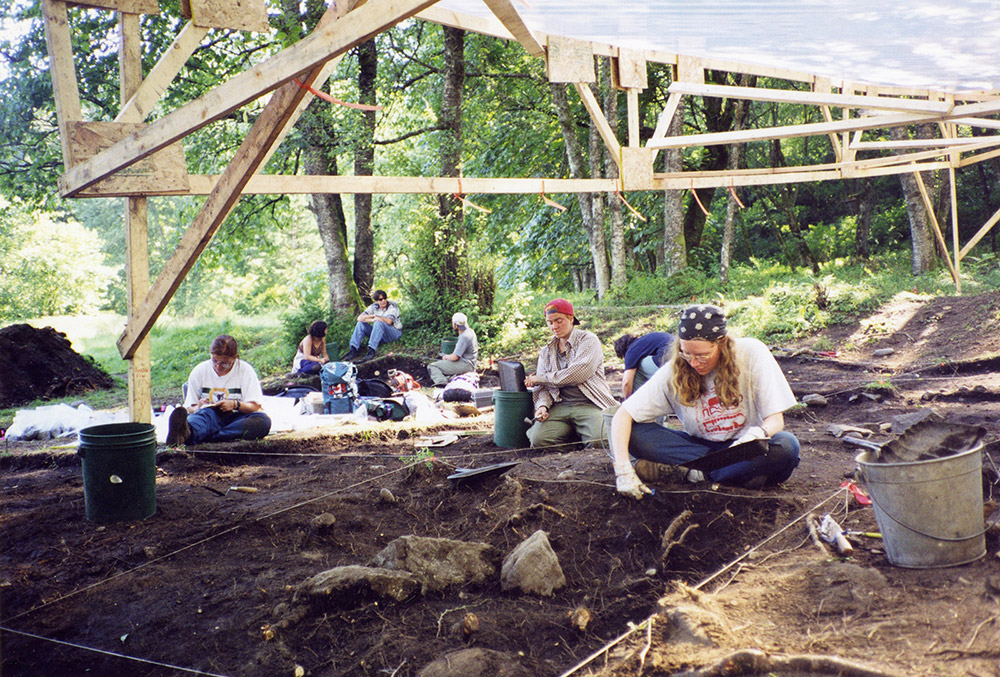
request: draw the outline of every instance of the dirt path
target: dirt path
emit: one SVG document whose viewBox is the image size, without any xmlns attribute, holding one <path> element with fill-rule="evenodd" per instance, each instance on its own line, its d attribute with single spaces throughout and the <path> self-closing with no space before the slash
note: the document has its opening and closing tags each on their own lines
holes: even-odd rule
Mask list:
<svg viewBox="0 0 1000 677">
<path fill-rule="evenodd" d="M 995 298 L 973 297 L 920 305 L 901 329 L 866 343 L 848 338 L 863 328 L 840 328 L 822 343 L 839 351 L 837 359 L 808 352 L 779 358 L 796 394 L 823 393 L 830 403 L 789 414 L 786 426 L 803 441 L 803 463 L 784 487 L 767 491 L 748 491 L 666 480 L 641 503 L 618 497 L 604 452 L 570 447 L 545 451 L 500 449 L 493 444 L 491 416 L 462 420 L 463 435 L 426 461 L 413 444 L 423 432 L 406 423 L 339 434 L 271 436 L 262 444 L 158 452 L 157 515 L 141 522 L 98 526 L 85 520 L 80 467 L 72 452 L 12 445 L 0 456 L 4 487 L 0 499 L 3 674 L 175 675 L 178 667 L 201 674 L 250 675 L 342 675 L 492 674 L 558 675 L 584 662 L 636 623 L 638 629 L 575 674 L 668 674 L 705 669 L 729 657 L 729 670 L 691 674 L 884 674 L 993 675 L 1000 655 L 1000 541 L 988 533 L 986 557 L 960 567 L 908 570 L 889 565 L 880 540 L 860 537 L 849 560 L 822 554 L 806 535 L 804 515 L 829 512 L 848 530 L 878 531 L 871 509 L 857 506 L 839 488 L 858 451 L 826 432 L 831 422 L 872 428 L 930 406 L 952 421 L 984 426 L 992 443 L 1000 438 L 995 412 L 1000 391 L 992 363 L 998 353 Z M 567 581 L 550 598 L 502 589 L 498 576 L 482 584 L 457 586 L 398 601 L 369 597 L 303 605 L 299 586 L 311 576 L 338 566 L 364 565 L 395 538 L 411 534 L 487 543 L 500 559 L 537 530 L 545 531 Z M 504 475 L 464 485 L 446 479 L 455 469 L 512 460 L 521 462 Z M 914 346 L 922 335 L 917 353 L 874 358 L 870 352 L 895 340 Z M 426 667 L 447 654 L 451 672 Z M 941 364 L 936 353 L 953 344 L 954 352 Z M 253 486 L 257 493 L 227 492 L 230 486 Z M 478 629 L 468 632 L 467 614 L 475 616 Z M 617 384 L 621 373 L 609 370 L 609 382 Z"/>
</svg>

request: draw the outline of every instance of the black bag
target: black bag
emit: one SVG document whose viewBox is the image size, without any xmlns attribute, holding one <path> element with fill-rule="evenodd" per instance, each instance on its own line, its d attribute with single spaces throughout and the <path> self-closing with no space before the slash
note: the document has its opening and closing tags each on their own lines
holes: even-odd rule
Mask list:
<svg viewBox="0 0 1000 677">
<path fill-rule="evenodd" d="M 525 377 L 525 371 L 522 363 L 514 361 L 505 361 L 501 360 L 496 362 L 497 366 L 501 385 L 501 390 L 505 392 L 522 392 L 526 391 L 526 387 L 524 383 Z"/>
<path fill-rule="evenodd" d="M 274 396 L 281 397 L 286 397 L 293 398 L 297 401 L 305 397 L 310 393 L 315 392 L 319 392 L 316 388 L 306 385 L 290 385 Z"/>
<path fill-rule="evenodd" d="M 379 379 L 359 379 L 357 382 L 358 395 L 362 397 L 370 397 L 383 398 L 392 396 L 392 388 L 385 382 Z"/>
<path fill-rule="evenodd" d="M 404 404 L 394 399 L 371 399 L 365 398 L 364 401 L 369 415 L 374 416 L 377 421 L 402 421 L 409 413 Z"/>
</svg>

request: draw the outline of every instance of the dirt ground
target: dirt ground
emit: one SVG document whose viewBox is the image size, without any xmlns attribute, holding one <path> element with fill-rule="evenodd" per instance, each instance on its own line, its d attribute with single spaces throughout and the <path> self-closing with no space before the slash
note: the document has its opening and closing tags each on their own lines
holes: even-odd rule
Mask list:
<svg viewBox="0 0 1000 677">
<path fill-rule="evenodd" d="M 987 532 L 985 557 L 959 567 L 911 569 L 890 565 L 880 539 L 859 536 L 849 559 L 821 551 L 808 537 L 805 515 L 830 513 L 847 530 L 878 532 L 872 508 L 861 506 L 840 487 L 858 451 L 826 431 L 831 423 L 869 428 L 878 442 L 893 437 L 879 428 L 897 416 L 932 408 L 950 421 L 983 426 L 988 432 L 987 469 L 999 460 L 1000 300 L 995 295 L 927 300 L 903 294 L 870 318 L 776 351 L 796 395 L 823 394 L 828 406 L 797 409 L 786 416 L 786 427 L 802 441 L 802 464 L 783 487 L 754 491 L 683 482 L 679 475 L 654 485 L 657 493 L 638 502 L 618 496 L 604 451 L 570 446 L 548 450 L 502 449 L 493 444 L 491 413 L 427 431 L 410 422 L 345 427 L 321 433 L 272 435 L 260 443 L 157 450 L 157 514 L 143 521 L 99 526 L 85 519 L 81 469 L 74 452 L 34 443 L 0 445 L 3 491 L 0 495 L 0 605 L 3 675 L 550 675 L 573 674 L 638 675 L 1000 675 L 1000 536 Z M 351 603 L 301 604 L 300 583 L 332 567 L 365 564 L 395 538 L 409 534 L 488 543 L 501 558 L 538 529 L 547 533 L 567 583 L 548 597 L 502 589 L 498 578 L 395 601 L 360 596 Z M 501 461 L 520 461 L 505 474 L 466 484 L 446 479 L 458 467 L 477 467 Z M 421 458 L 415 441 L 447 429 L 461 432 L 456 441 Z M 621 361 L 609 363 L 608 380 L 618 392 Z M 226 491 L 233 486 L 255 487 L 256 493 Z M 998 490 L 987 481 L 988 500 Z"/>
</svg>

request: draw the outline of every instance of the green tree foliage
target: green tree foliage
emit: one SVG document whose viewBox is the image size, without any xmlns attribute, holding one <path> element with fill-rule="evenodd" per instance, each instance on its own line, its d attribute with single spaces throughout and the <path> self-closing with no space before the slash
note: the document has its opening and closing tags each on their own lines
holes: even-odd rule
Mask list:
<svg viewBox="0 0 1000 677">
<path fill-rule="evenodd" d="M 28 209 L 0 198 L 0 313 L 0 319 L 9 320 L 46 315 L 86 313 L 95 312 L 105 306 L 107 289 L 115 277 L 114 270 L 105 265 L 98 236 L 72 219 L 59 219 L 54 213 Z"/>
</svg>

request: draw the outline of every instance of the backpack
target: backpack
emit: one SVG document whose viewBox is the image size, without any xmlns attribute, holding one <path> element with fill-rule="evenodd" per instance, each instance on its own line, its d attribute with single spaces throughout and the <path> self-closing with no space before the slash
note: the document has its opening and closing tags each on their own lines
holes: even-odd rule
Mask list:
<svg viewBox="0 0 1000 677">
<path fill-rule="evenodd" d="M 367 399 L 366 397 L 365 402 L 369 415 L 375 417 L 377 421 L 401 421 L 410 413 L 402 403 L 397 400 L 391 399 Z"/>
<path fill-rule="evenodd" d="M 383 398 L 392 396 L 392 388 L 386 383 L 379 379 L 360 379 L 357 383 L 357 389 L 360 397 L 366 397 Z"/>
<path fill-rule="evenodd" d="M 478 389 L 479 383 L 479 377 L 477 373 L 473 371 L 457 375 L 451 378 L 445 386 L 441 394 L 441 398 L 446 402 L 469 402 L 473 401 L 473 392 Z"/>
<path fill-rule="evenodd" d="M 419 390 L 421 387 L 420 383 L 409 374 L 399 370 L 389 369 L 388 374 L 393 392 L 402 393 L 414 390 Z"/>
<path fill-rule="evenodd" d="M 320 378 L 322 386 L 324 413 L 331 414 L 339 414 L 352 413 L 358 398 L 357 377 L 357 368 L 354 364 L 347 362 L 329 362 L 324 364 L 320 372 Z"/>
</svg>

